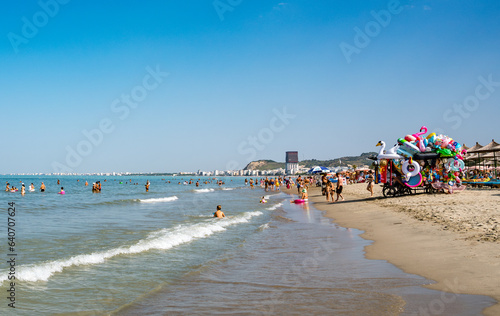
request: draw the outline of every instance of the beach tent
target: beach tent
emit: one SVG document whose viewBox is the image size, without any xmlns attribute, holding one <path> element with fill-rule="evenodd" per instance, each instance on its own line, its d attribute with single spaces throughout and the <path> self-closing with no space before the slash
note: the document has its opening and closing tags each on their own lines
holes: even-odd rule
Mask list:
<svg viewBox="0 0 500 316">
<path fill-rule="evenodd" d="M 316 166 L 312 168 L 307 172 L 311 174 L 323 173 L 327 173 L 331 172 L 331 170 L 325 167 L 321 166 Z"/>
</svg>

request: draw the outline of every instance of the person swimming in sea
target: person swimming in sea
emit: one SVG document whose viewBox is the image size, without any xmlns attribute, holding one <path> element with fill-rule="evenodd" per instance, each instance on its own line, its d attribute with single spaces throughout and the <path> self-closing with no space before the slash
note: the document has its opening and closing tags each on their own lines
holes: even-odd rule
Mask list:
<svg viewBox="0 0 500 316">
<path fill-rule="evenodd" d="M 221 209 L 221 205 L 217 205 L 217 209 L 215 213 L 214 212 L 214 217 L 221 218 L 225 217 L 225 215 L 222 211 Z"/>
<path fill-rule="evenodd" d="M 267 203 L 266 199 L 265 201 L 265 196 L 263 196 L 260 201 L 260 203 Z"/>
</svg>

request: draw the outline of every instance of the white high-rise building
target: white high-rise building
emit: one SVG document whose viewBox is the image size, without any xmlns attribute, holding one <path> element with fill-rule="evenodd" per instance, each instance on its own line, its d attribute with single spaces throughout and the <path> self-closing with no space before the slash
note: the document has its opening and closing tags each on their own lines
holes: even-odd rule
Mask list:
<svg viewBox="0 0 500 316">
<path fill-rule="evenodd" d="M 299 168 L 298 161 L 298 152 L 296 151 L 289 151 L 291 152 L 286 152 L 286 168 L 285 168 L 287 176 L 288 175 L 292 175 L 297 173 Z"/>
</svg>

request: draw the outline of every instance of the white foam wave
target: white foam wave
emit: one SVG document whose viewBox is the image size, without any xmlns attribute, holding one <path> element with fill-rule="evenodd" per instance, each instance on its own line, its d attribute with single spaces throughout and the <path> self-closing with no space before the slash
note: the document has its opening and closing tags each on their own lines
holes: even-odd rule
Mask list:
<svg viewBox="0 0 500 316">
<path fill-rule="evenodd" d="M 234 190 L 234 188 L 224 188 L 221 190 L 228 191 Z"/>
<path fill-rule="evenodd" d="M 213 192 L 216 190 L 212 188 L 207 188 L 209 189 L 201 189 L 193 190 L 197 193 L 204 193 Z"/>
<path fill-rule="evenodd" d="M 259 226 L 259 230 L 264 230 L 270 228 L 269 223 L 264 223 L 266 224 L 261 224 L 263 225 Z"/>
<path fill-rule="evenodd" d="M 283 204 L 283 202 L 281 202 L 279 203 L 274 205 L 266 209 L 269 210 L 275 210 L 282 206 Z"/>
<path fill-rule="evenodd" d="M 140 200 L 140 202 L 145 203 L 152 203 L 163 202 L 167 202 L 174 201 L 178 199 L 177 196 L 173 196 L 169 197 L 161 198 L 156 198 Z"/>
<path fill-rule="evenodd" d="M 61 272 L 66 268 L 74 266 L 103 264 L 106 260 L 119 255 L 131 255 L 140 253 L 155 249 L 166 250 L 198 239 L 205 238 L 215 233 L 226 230 L 226 227 L 237 224 L 248 222 L 252 217 L 261 215 L 263 212 L 256 211 L 245 213 L 239 216 L 229 217 L 222 219 L 210 219 L 200 223 L 192 225 L 180 225 L 174 228 L 160 230 L 152 233 L 146 238 L 129 247 L 121 247 L 105 251 L 79 255 L 66 259 L 18 267 L 16 276 L 17 280 L 34 282 L 41 281 L 47 281 L 50 277 L 56 273 Z M 5 270 L 0 272 L 1 277 L 0 282 L 7 281 L 7 271 Z"/>
</svg>

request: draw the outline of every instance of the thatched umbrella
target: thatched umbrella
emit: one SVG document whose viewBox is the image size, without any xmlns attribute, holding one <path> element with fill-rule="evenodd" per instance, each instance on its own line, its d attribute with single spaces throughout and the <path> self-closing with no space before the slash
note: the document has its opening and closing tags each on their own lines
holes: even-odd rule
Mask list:
<svg viewBox="0 0 500 316">
<path fill-rule="evenodd" d="M 495 177 L 497 176 L 496 171 L 496 166 L 497 168 L 496 161 L 496 152 L 500 151 L 500 144 L 496 143 L 493 138 L 492 141 L 487 145 L 481 148 L 474 151 L 480 156 L 484 158 L 493 158 L 493 159 L 495 163 Z M 483 160 L 483 164 L 484 166 L 484 162 Z M 486 153 L 490 153 L 491 154 L 488 154 Z M 488 155 L 482 155 L 486 154 Z"/>
</svg>

